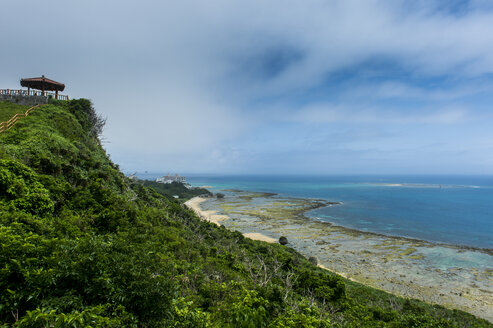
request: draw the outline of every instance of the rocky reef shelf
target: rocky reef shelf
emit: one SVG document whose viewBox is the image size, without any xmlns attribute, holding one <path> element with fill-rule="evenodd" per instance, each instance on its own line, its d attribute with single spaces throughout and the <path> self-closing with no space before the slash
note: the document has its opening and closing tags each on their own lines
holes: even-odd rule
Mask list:
<svg viewBox="0 0 493 328">
<path fill-rule="evenodd" d="M 209 199 L 201 204 L 202 209 L 215 211 L 224 218 L 220 223 L 232 230 L 237 230 L 246 234 L 261 234 L 277 240 L 281 236 L 288 237 L 289 245 L 307 257 L 316 257 L 320 265 L 327 269 L 338 273 L 349 279 L 402 296 L 419 299 L 428 302 L 466 311 L 493 322 L 493 257 L 490 250 L 475 249 L 461 246 L 437 244 L 409 238 L 389 236 L 350 229 L 307 216 L 308 211 L 325 206 L 336 206 L 341 203 L 317 199 L 309 199 L 282 197 L 274 194 L 235 190 L 225 190 L 226 197 L 222 199 Z"/>
</svg>

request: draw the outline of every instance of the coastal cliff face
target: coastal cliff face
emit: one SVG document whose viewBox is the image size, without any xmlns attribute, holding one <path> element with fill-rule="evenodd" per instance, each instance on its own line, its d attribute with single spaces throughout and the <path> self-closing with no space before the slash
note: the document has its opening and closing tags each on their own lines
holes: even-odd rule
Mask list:
<svg viewBox="0 0 493 328">
<path fill-rule="evenodd" d="M 275 327 L 493 327 L 490 323 L 468 314 L 397 297 L 344 279 L 314 266 L 301 255 L 288 247 L 251 240 L 238 233 L 202 220 L 180 202 L 126 178 L 108 157 L 97 138 L 104 122 L 94 111 L 88 99 L 61 102 L 55 101 L 36 110 L 10 130 L 0 135 L 0 327 L 44 327 L 72 325 L 78 327 Z"/>
</svg>

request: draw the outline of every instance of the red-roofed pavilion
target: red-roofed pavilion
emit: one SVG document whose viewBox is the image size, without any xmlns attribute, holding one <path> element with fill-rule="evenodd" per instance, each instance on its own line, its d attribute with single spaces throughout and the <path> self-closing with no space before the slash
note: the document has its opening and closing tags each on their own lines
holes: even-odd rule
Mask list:
<svg viewBox="0 0 493 328">
<path fill-rule="evenodd" d="M 58 91 L 64 91 L 65 85 L 59 82 L 49 79 L 42 75 L 42 77 L 28 78 L 19 80 L 22 87 L 28 87 L 28 95 L 31 88 L 34 89 L 41 90 L 44 97 L 46 91 L 55 91 L 55 98 L 58 99 Z"/>
</svg>

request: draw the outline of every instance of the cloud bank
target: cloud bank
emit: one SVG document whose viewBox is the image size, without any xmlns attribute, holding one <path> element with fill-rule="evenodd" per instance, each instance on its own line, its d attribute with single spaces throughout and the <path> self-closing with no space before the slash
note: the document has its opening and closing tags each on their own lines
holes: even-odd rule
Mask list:
<svg viewBox="0 0 493 328">
<path fill-rule="evenodd" d="M 5 64 L 0 79 L 0 88 L 14 88 L 20 77 L 44 75 L 66 83 L 69 96 L 91 98 L 98 110 L 109 118 L 105 133 L 105 146 L 113 159 L 128 171 L 135 170 L 235 173 L 493 173 L 493 135 L 489 128 L 493 120 L 490 111 L 493 96 L 493 7 L 489 1 L 409 1 L 357 0 L 230 1 L 87 1 L 78 3 L 63 1 L 7 1 L 2 6 L 5 14 L 0 23 L 3 39 L 0 57 Z"/>
</svg>

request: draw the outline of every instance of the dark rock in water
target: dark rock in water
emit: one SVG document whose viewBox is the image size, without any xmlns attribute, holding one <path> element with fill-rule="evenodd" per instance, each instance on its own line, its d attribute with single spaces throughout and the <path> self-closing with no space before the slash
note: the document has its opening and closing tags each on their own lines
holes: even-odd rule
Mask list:
<svg viewBox="0 0 493 328">
<path fill-rule="evenodd" d="M 308 261 L 315 266 L 319 265 L 318 264 L 318 259 L 316 257 L 312 256 L 310 257 L 309 257 Z"/>
<path fill-rule="evenodd" d="M 286 237 L 285 236 L 281 236 L 279 239 L 279 243 L 282 245 L 284 245 L 288 244 L 288 241 Z"/>
</svg>

